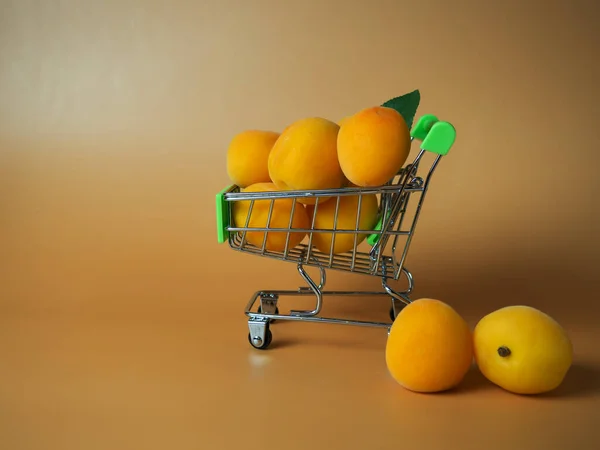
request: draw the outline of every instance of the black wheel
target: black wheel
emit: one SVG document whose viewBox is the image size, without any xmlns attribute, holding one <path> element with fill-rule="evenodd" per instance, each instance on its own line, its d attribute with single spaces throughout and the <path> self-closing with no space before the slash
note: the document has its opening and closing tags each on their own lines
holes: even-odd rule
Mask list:
<svg viewBox="0 0 600 450">
<path fill-rule="evenodd" d="M 260 313 L 262 313 L 262 309 L 260 305 L 259 306 L 257 312 Z M 275 310 L 275 314 L 279 314 L 279 310 L 277 306 L 276 306 Z M 272 323 L 276 322 L 276 319 L 269 319 L 269 322 Z"/>
<path fill-rule="evenodd" d="M 248 333 L 248 338 L 249 342 L 254 348 L 262 350 L 267 349 L 270 345 L 272 341 L 272 333 L 269 328 L 268 323 L 265 330 L 265 339 L 262 343 L 258 343 L 254 342 L 250 333 Z"/>
</svg>

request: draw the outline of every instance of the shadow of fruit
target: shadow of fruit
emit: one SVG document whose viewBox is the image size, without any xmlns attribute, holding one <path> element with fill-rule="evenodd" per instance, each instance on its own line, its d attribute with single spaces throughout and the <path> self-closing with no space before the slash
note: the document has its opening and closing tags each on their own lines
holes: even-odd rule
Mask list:
<svg viewBox="0 0 600 450">
<path fill-rule="evenodd" d="M 478 322 L 474 330 L 474 345 L 475 359 L 482 374 L 491 382 L 508 391 L 519 394 L 539 394 L 549 392 L 559 387 L 563 381 L 572 363 L 573 355 L 572 343 L 564 329 L 552 318 L 538 309 L 522 305 L 502 307 L 486 315 Z"/>
<path fill-rule="evenodd" d="M 261 182 L 271 182 L 268 170 L 268 158 L 271 150 L 279 135 L 279 133 L 261 130 L 246 130 L 234 136 L 230 142 L 228 147 L 226 161 L 226 168 L 230 180 L 238 186 L 244 188 L 253 184 Z"/>
<path fill-rule="evenodd" d="M 537 395 L 536 398 L 545 398 L 554 400 L 558 398 L 569 399 L 575 397 L 584 397 L 588 399 L 595 397 L 600 399 L 600 364 L 596 361 L 574 361 L 567 373 L 563 381 L 558 388 L 548 392 Z"/>
<path fill-rule="evenodd" d="M 352 195 L 340 196 L 337 218 L 337 223 L 334 224 L 335 220 L 336 208 L 338 202 L 337 198 L 323 203 L 319 202 L 317 206 L 315 215 L 315 205 L 308 205 L 307 210 L 311 224 L 314 216 L 314 228 L 323 229 L 333 229 L 335 224 L 336 229 L 355 230 L 358 211 L 359 197 L 362 197 L 360 208 L 359 223 L 358 228 L 364 230 L 372 230 L 378 222 L 378 200 L 375 194 L 363 194 L 359 195 Z M 337 254 L 352 250 L 354 246 L 355 235 L 357 246 L 366 238 L 367 234 L 343 233 L 335 233 L 333 245 L 333 253 Z M 320 252 L 331 253 L 332 233 L 322 232 L 313 233 L 312 243 Z"/>
<path fill-rule="evenodd" d="M 303 204 L 297 202 L 293 205 L 293 199 L 287 198 L 280 198 L 273 200 L 267 199 L 254 200 L 248 227 L 253 228 L 289 228 L 293 208 L 293 216 L 291 228 L 300 229 L 308 229 L 310 225 L 308 214 Z M 232 210 L 235 227 L 246 227 L 246 222 L 249 212 L 251 200 L 235 201 Z M 284 251 L 288 232 L 282 231 L 268 231 L 265 249 L 271 251 Z M 263 192 L 278 191 L 277 187 L 271 182 L 251 184 L 241 192 Z M 246 241 L 262 249 L 265 231 L 246 231 Z M 306 231 L 293 231 L 289 233 L 288 251 L 297 246 L 306 236 Z M 273 207 L 270 221 L 268 222 L 270 206 L 273 202 Z"/>
<path fill-rule="evenodd" d="M 465 377 L 473 363 L 473 344 L 471 331 L 466 321 L 449 305 L 439 300 L 425 298 L 414 301 L 401 310 L 391 327 L 385 350 L 386 364 L 391 375 L 400 385 L 409 390 L 422 393 L 442 392 L 457 387 Z"/>
<path fill-rule="evenodd" d="M 342 120 L 337 140 L 338 159 L 343 172 L 347 179 L 355 185 L 363 187 L 371 187 L 383 185 L 395 176 L 402 167 L 409 155 L 411 143 L 409 129 L 402 115 L 392 108 L 380 106 L 374 106 L 362 110 Z"/>
<path fill-rule="evenodd" d="M 268 166 L 270 178 L 277 187 L 282 190 L 311 190 L 337 188 L 341 188 L 345 181 L 337 156 L 337 135 L 340 127 L 335 123 L 326 119 L 315 117 L 297 120 L 284 129 L 274 145 L 269 155 Z M 303 204 L 314 204 L 315 197 L 297 199 Z M 320 202 L 324 201 L 330 198 L 321 198 Z"/>
</svg>

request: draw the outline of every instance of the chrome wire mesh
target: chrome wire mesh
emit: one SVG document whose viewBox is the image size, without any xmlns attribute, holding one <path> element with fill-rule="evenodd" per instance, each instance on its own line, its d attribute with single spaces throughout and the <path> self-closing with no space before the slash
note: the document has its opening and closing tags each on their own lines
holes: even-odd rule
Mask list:
<svg viewBox="0 0 600 450">
<path fill-rule="evenodd" d="M 235 187 L 223 197 L 229 204 L 229 244 L 232 249 L 242 252 L 303 265 L 396 279 L 401 276 L 402 270 L 415 229 L 430 178 L 441 156 L 435 158 L 424 178 L 418 175 L 419 167 L 425 151 L 421 149 L 413 162 L 402 169 L 393 180 L 385 185 L 374 188 L 347 187 L 338 189 L 261 192 L 240 192 L 239 188 Z M 375 194 L 379 201 L 378 218 L 382 219 L 380 229 L 359 229 L 359 222 L 363 196 Z M 341 197 L 352 195 L 358 196 L 355 227 L 338 227 L 338 214 Z M 294 228 L 292 219 L 296 208 L 303 207 L 298 200 L 311 198 L 315 201 L 312 222 L 308 228 Z M 273 216 L 275 202 L 279 199 L 291 199 L 292 206 L 287 228 L 269 226 Z M 315 218 L 325 197 L 328 202 L 336 202 L 332 228 L 316 228 Z M 270 203 L 265 227 L 249 227 L 250 219 L 254 206 L 259 201 Z M 285 248 L 279 252 L 267 249 L 267 233 L 285 233 L 286 241 Z M 351 249 L 342 253 L 334 253 L 334 241 L 343 234 L 351 234 L 355 241 Z M 331 251 L 327 252 L 319 251 L 313 244 L 314 233 L 329 233 L 331 238 Z M 247 202 L 248 211 L 245 223 L 234 226 L 233 210 L 236 202 Z M 248 232 L 263 233 L 262 246 L 254 245 L 247 241 Z M 292 248 L 290 244 L 291 233 L 300 232 L 306 234 L 302 242 Z M 416 195 L 418 199 L 415 211 L 408 214 L 409 201 Z M 369 244 L 366 237 L 375 234 L 378 238 L 375 243 Z"/>
</svg>

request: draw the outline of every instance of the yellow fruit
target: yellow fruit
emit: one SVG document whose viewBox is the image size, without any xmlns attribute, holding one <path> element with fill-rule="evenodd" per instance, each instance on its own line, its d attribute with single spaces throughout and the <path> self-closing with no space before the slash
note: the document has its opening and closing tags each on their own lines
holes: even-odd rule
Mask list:
<svg viewBox="0 0 600 450">
<path fill-rule="evenodd" d="M 468 371 L 473 361 L 473 344 L 471 331 L 465 320 L 448 304 L 436 299 L 419 299 L 404 307 L 398 315 L 391 327 L 386 346 L 386 361 L 389 372 L 400 385 L 409 390 L 424 393 L 430 393 L 448 390 L 458 386 Z"/>
<path fill-rule="evenodd" d="M 292 209 L 293 200 L 285 198 L 274 199 L 270 223 L 267 224 L 271 200 L 262 199 L 254 201 L 248 227 L 269 228 L 288 228 Z M 245 227 L 250 205 L 250 200 L 234 201 L 232 210 L 234 227 Z M 278 232 L 268 232 L 267 236 L 266 249 L 272 251 L 285 251 L 287 232 L 280 231 Z M 310 229 L 308 214 L 303 204 L 296 202 L 293 215 L 292 228 L 299 229 Z M 278 191 L 277 187 L 271 182 L 251 184 L 241 192 L 255 192 Z M 262 248 L 265 231 L 246 231 L 246 240 L 257 247 Z M 306 236 L 306 232 L 292 231 L 289 236 L 288 251 L 297 246 Z"/>
<path fill-rule="evenodd" d="M 340 229 L 356 229 L 359 195 L 348 195 L 340 197 L 336 227 Z M 314 216 L 314 227 L 320 229 L 333 229 L 334 223 L 337 199 L 333 199 L 324 203 L 318 202 L 315 215 L 315 205 L 306 206 L 311 222 Z M 374 229 L 378 219 L 378 200 L 375 194 L 362 194 L 361 211 L 359 221 L 359 229 Z M 342 253 L 353 249 L 355 235 L 348 233 L 336 233 L 333 250 L 334 254 Z M 332 233 L 319 232 L 313 234 L 312 244 L 321 252 L 330 253 Z M 357 246 L 366 238 L 367 234 L 359 234 L 357 240 Z"/>
<path fill-rule="evenodd" d="M 234 136 L 228 147 L 226 162 L 228 176 L 233 183 L 243 188 L 255 183 L 271 181 L 268 170 L 268 157 L 271 150 L 279 135 L 279 133 L 261 130 L 246 130 Z"/>
<path fill-rule="evenodd" d="M 474 330 L 474 349 L 476 362 L 481 372 L 489 381 L 506 390 L 518 394 L 539 394 L 551 391 L 561 385 L 572 363 L 573 353 L 572 344 L 566 332 L 555 320 L 545 313 L 529 306 L 517 305 L 502 308 L 487 314 L 477 324 Z"/>
<path fill-rule="evenodd" d="M 333 122 L 322 118 L 314 117 L 298 120 L 287 127 L 276 141 L 269 155 L 268 164 L 269 175 L 274 184 L 281 190 L 310 190 L 336 188 L 340 188 L 345 180 L 337 156 L 337 137 L 339 126 Z M 298 199 L 305 204 L 314 204 L 315 198 Z"/>
<path fill-rule="evenodd" d="M 394 177 L 402 167 L 409 155 L 411 142 L 409 129 L 402 115 L 392 108 L 377 106 L 373 106 L 362 110 L 342 120 L 337 140 L 338 159 L 343 172 L 348 179 L 357 186 L 368 187 L 383 185 Z"/>
</svg>

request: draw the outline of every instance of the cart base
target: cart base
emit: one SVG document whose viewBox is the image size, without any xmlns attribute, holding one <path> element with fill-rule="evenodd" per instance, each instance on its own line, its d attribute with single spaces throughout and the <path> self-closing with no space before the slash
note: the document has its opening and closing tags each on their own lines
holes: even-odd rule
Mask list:
<svg viewBox="0 0 600 450">
<path fill-rule="evenodd" d="M 399 293 L 392 290 L 383 278 L 382 283 L 385 291 L 358 291 L 334 290 L 326 291 L 322 290 L 325 281 L 324 270 L 321 271 L 321 283 L 317 286 L 299 264 L 298 270 L 308 283 L 310 287 L 301 287 L 296 290 L 262 290 L 254 293 L 246 308 L 245 313 L 248 318 L 248 326 L 249 330 L 248 339 L 250 344 L 257 349 L 268 349 L 273 339 L 270 325 L 277 320 L 303 321 L 307 322 L 382 328 L 389 330 L 395 318 L 403 307 L 410 303 L 409 293 L 412 289 L 412 277 L 408 269 L 403 269 L 409 281 L 409 290 Z M 324 296 L 386 296 L 390 298 L 391 304 L 389 313 L 391 322 L 383 322 L 352 320 L 330 317 L 323 317 L 319 315 L 322 307 Z M 288 314 L 280 314 L 278 306 L 280 296 L 296 297 L 301 296 L 316 296 L 317 302 L 316 308 L 311 311 L 292 311 Z M 253 309 L 257 301 L 259 305 L 254 313 Z"/>
<path fill-rule="evenodd" d="M 287 320 L 308 322 L 327 323 L 337 325 L 347 325 L 365 327 L 385 328 L 389 331 L 395 318 L 403 307 L 412 301 L 405 293 L 397 294 L 401 299 L 394 298 L 388 292 L 376 291 L 318 291 L 317 300 L 318 307 L 313 311 L 292 311 L 288 314 L 280 314 L 278 306 L 279 296 L 306 296 L 315 295 L 312 289 L 302 287 L 296 290 L 266 290 L 255 292 L 247 306 L 245 313 L 248 318 L 248 341 L 254 348 L 262 350 L 267 349 L 271 344 L 273 336 L 270 325 L 277 320 Z M 324 296 L 361 296 L 378 297 L 385 296 L 390 298 L 391 304 L 389 313 L 391 322 L 379 322 L 360 320 L 351 320 L 332 317 L 323 317 L 319 315 Z M 254 304 L 259 303 L 257 310 L 253 312 Z"/>
<path fill-rule="evenodd" d="M 351 291 L 323 291 L 322 296 L 387 296 L 391 298 L 390 316 L 391 322 L 383 322 L 352 320 L 314 315 L 303 315 L 293 312 L 289 314 L 280 314 L 277 304 L 280 296 L 299 296 L 314 295 L 310 290 L 301 288 L 297 290 L 260 291 L 254 294 L 245 313 L 248 317 L 248 324 L 249 330 L 248 339 L 250 344 L 257 349 L 265 349 L 269 347 L 272 341 L 272 334 L 270 325 L 277 320 L 299 321 L 368 327 L 385 328 L 389 330 L 395 318 L 404 304 L 394 299 L 384 292 L 374 291 L 355 292 Z M 250 311 L 258 300 L 259 304 L 257 312 Z"/>
</svg>

